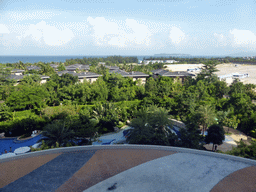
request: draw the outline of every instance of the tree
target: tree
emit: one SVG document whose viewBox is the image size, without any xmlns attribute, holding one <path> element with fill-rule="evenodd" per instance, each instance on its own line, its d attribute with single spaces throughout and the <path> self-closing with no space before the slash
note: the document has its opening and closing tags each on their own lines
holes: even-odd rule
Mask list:
<svg viewBox="0 0 256 192">
<path fill-rule="evenodd" d="M 39 143 L 43 141 L 44 139 L 45 144 L 49 146 L 53 146 L 56 147 L 56 142 L 59 143 L 60 146 L 63 146 L 70 142 L 73 144 L 75 144 L 75 132 L 69 128 L 69 126 L 63 121 L 55 121 L 51 123 L 44 127 L 44 131 L 43 129 L 42 134 L 43 137 L 36 143 Z"/>
<path fill-rule="evenodd" d="M 8 106 L 9 106 L 15 110 L 30 109 L 39 109 L 43 107 L 45 105 L 47 96 L 48 96 L 48 92 L 42 87 L 34 86 L 19 86 L 19 89 L 16 91 L 11 93 L 9 97 L 6 102 Z"/>
<path fill-rule="evenodd" d="M 226 154 L 238 156 L 246 158 L 250 158 L 251 159 L 256 160 L 256 140 L 252 140 L 249 145 L 246 144 L 242 141 L 238 142 L 238 143 L 237 147 L 232 148 L 232 150 L 227 152 L 226 153 Z"/>
<path fill-rule="evenodd" d="M 99 122 L 99 120 L 95 118 L 90 118 L 90 115 L 89 110 L 83 109 L 85 110 L 80 110 L 79 115 L 79 120 L 78 124 L 74 125 L 72 125 L 76 127 L 76 134 L 75 134 L 77 137 L 85 139 L 85 137 L 89 137 L 89 144 L 91 144 L 93 138 L 94 139 L 96 135 L 96 132 L 97 134 L 99 128 L 97 125 Z"/>
<path fill-rule="evenodd" d="M 129 143 L 138 144 L 143 144 L 164 145 L 169 145 L 169 140 L 173 140 L 173 137 L 169 136 L 171 133 L 170 128 L 172 128 L 171 121 L 169 120 L 168 111 L 162 108 L 158 108 L 157 106 L 153 106 L 149 107 L 144 107 L 138 111 L 136 115 L 138 117 L 134 119 L 133 119 L 131 123 L 132 131 L 131 129 L 127 136 L 127 140 Z"/>
<path fill-rule="evenodd" d="M 27 84 L 33 86 L 31 85 L 36 85 L 38 86 L 40 84 L 41 78 L 40 76 L 36 74 L 32 75 L 29 74 L 29 75 L 24 76 L 23 79 L 22 79 L 20 84 L 23 85 Z"/>
<path fill-rule="evenodd" d="M 198 74 L 197 78 L 198 80 L 202 80 L 206 78 L 207 78 L 207 82 L 212 82 L 214 78 L 214 72 L 220 71 L 215 67 L 217 66 L 217 62 L 212 60 L 210 60 L 206 62 L 202 62 L 204 65 L 202 71 L 201 70 L 200 74 Z"/>
<path fill-rule="evenodd" d="M 66 69 L 63 63 L 62 63 L 57 67 L 58 71 L 62 71 L 66 70 Z"/>
<path fill-rule="evenodd" d="M 215 124 L 215 125 L 210 126 L 208 129 L 208 133 L 206 137 L 205 136 L 205 141 L 207 144 L 212 143 L 213 143 L 212 151 L 214 150 L 214 146 L 217 145 L 219 145 L 223 143 L 223 140 L 225 140 L 225 132 L 222 126 L 218 125 Z"/>
<path fill-rule="evenodd" d="M 200 123 L 203 127 L 203 136 L 208 126 L 216 122 L 215 117 L 216 119 L 215 115 L 216 117 L 215 113 L 214 108 L 209 105 L 204 105 L 206 106 L 199 106 L 199 107 L 196 112 L 198 116 L 199 125 Z"/>
<path fill-rule="evenodd" d="M 60 87 L 68 86 L 70 85 L 74 85 L 77 81 L 78 83 L 78 76 L 74 76 L 70 74 L 66 73 L 67 74 L 64 74 L 60 77 L 59 82 Z"/>
<path fill-rule="evenodd" d="M 0 121 L 5 121 L 10 119 L 12 115 L 11 112 L 10 108 L 4 103 L 0 103 Z"/>
<path fill-rule="evenodd" d="M 111 103 L 105 103 L 103 104 L 97 103 L 93 109 L 93 113 L 92 117 L 98 120 L 99 122 L 98 126 L 100 127 L 99 132 L 102 133 L 106 133 L 110 131 L 114 131 L 114 127 L 119 123 L 119 118 L 120 110 L 115 104 Z"/>
<path fill-rule="evenodd" d="M 180 129 L 180 137 L 181 141 L 180 142 L 180 146 L 183 147 L 197 149 L 203 149 L 203 144 L 202 146 L 203 138 L 203 137 L 199 128 L 198 118 L 198 114 L 194 114 L 192 115 L 187 117 L 185 122 L 186 128 L 185 129 L 183 128 Z"/>
</svg>

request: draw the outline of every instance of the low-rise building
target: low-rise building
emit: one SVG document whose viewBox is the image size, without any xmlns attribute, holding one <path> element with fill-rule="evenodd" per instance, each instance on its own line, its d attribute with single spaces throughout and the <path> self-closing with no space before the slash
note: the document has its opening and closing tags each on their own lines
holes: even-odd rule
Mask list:
<svg viewBox="0 0 256 192">
<path fill-rule="evenodd" d="M 41 68 L 37 66 L 33 65 L 34 66 L 28 66 L 27 69 L 28 71 L 33 70 L 39 71 Z"/>
<path fill-rule="evenodd" d="M 25 70 L 17 69 L 13 69 L 11 72 L 11 74 L 16 75 L 23 75 L 23 74 Z"/>
<path fill-rule="evenodd" d="M 13 85 L 16 86 L 21 82 L 24 77 L 29 75 L 31 74 L 25 75 L 15 75 L 11 74 L 7 79 L 16 81 L 17 82 Z M 46 83 L 47 81 L 47 79 L 51 78 L 48 76 L 39 75 L 41 78 L 40 84 Z"/>
<path fill-rule="evenodd" d="M 133 79 L 133 81 L 141 80 L 141 83 L 144 84 L 146 83 L 146 78 L 150 76 L 141 72 L 136 72 L 134 71 L 130 72 L 126 72 L 122 70 L 118 69 L 120 70 L 114 70 L 109 72 L 112 73 L 116 73 L 120 74 L 124 77 L 129 77 Z"/>
<path fill-rule="evenodd" d="M 82 70 L 89 71 L 90 67 L 89 65 L 75 64 L 73 65 L 66 66 L 66 70 L 69 71 L 74 71 L 75 72 L 77 70 Z"/>
<path fill-rule="evenodd" d="M 56 71 L 58 71 L 58 65 L 54 64 L 50 64 L 51 67 Z"/>
<path fill-rule="evenodd" d="M 83 83 L 85 79 L 86 80 L 89 81 L 91 83 L 97 80 L 99 76 L 103 76 L 95 73 L 88 72 L 76 73 L 72 71 L 62 71 L 57 73 L 59 74 L 57 75 L 62 76 L 64 74 L 70 74 L 74 76 L 77 76 L 79 81 L 79 82 Z"/>
<path fill-rule="evenodd" d="M 159 76 L 163 76 L 175 78 L 178 77 L 178 78 L 182 84 L 183 83 L 184 83 L 185 78 L 189 77 L 193 77 L 196 75 L 187 72 L 185 71 L 170 72 L 170 71 L 162 69 L 159 69 L 151 71 L 153 73 L 153 77 L 156 78 Z"/>
<path fill-rule="evenodd" d="M 104 67 L 108 68 L 110 72 L 111 71 L 116 70 L 120 70 L 119 67 L 115 66 L 110 66 L 104 65 Z"/>
</svg>

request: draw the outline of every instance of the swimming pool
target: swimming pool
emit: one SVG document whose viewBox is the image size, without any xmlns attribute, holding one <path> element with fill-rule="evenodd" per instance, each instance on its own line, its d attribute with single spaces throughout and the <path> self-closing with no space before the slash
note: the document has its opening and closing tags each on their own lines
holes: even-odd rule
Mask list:
<svg viewBox="0 0 256 192">
<path fill-rule="evenodd" d="M 36 143 L 41 137 L 41 135 L 37 135 L 39 136 L 36 136 L 32 138 L 31 139 L 18 141 L 16 138 L 4 139 L 0 139 L 0 156 L 3 151 L 3 154 L 5 149 L 9 152 L 11 146 L 12 150 L 12 153 L 15 149 L 26 146 L 31 146 L 35 144 L 36 144 Z"/>
</svg>

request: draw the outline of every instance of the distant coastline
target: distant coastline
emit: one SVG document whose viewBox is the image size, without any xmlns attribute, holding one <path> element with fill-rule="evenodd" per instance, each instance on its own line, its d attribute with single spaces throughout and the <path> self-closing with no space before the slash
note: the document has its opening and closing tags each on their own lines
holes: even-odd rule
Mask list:
<svg viewBox="0 0 256 192">
<path fill-rule="evenodd" d="M 185 54 L 176 54 L 178 55 L 172 54 L 166 54 L 165 56 L 161 54 L 157 54 L 153 55 L 138 55 L 140 56 L 132 55 L 84 55 L 86 56 L 80 55 L 68 55 L 50 56 L 24 55 L 20 55 L 14 56 L 16 55 L 10 56 L 1 56 L 0 54 L 0 64 L 15 63 L 19 62 L 20 61 L 24 63 L 29 63 L 33 64 L 41 61 L 41 62 L 45 63 L 58 62 L 65 62 L 67 58 L 68 59 L 77 59 L 75 58 L 81 59 L 85 57 L 88 58 L 103 58 L 111 56 L 133 57 L 137 57 L 139 61 L 142 61 L 144 58 L 147 59 L 151 57 L 167 57 L 194 58 L 203 58 L 222 57 L 226 57 L 224 56 L 205 56 Z"/>
</svg>

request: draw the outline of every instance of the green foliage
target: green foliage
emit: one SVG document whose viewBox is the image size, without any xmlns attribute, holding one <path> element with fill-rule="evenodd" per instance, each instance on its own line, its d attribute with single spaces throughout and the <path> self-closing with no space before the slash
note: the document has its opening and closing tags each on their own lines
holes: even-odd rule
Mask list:
<svg viewBox="0 0 256 192">
<path fill-rule="evenodd" d="M 168 111 L 163 108 L 159 108 L 156 106 L 152 106 L 150 107 L 146 107 L 139 110 L 138 109 L 137 115 L 136 113 L 137 118 L 133 119 L 131 123 L 131 127 L 133 128 L 128 134 L 127 141 L 131 144 L 141 144 L 162 145 L 170 145 L 169 140 L 169 138 L 171 142 L 173 140 L 173 136 L 168 136 L 172 133 L 171 132 L 168 127 L 172 127 L 171 122 L 169 119 Z"/>
<path fill-rule="evenodd" d="M 40 76 L 36 74 L 32 75 L 29 74 L 29 75 L 24 76 L 22 80 L 21 81 L 20 85 L 26 85 L 26 84 L 31 86 L 35 85 L 33 86 L 38 86 L 40 84 L 41 78 Z"/>
<path fill-rule="evenodd" d="M 250 158 L 251 159 L 256 160 L 256 141 L 251 140 L 250 145 L 245 144 L 243 141 L 241 141 L 239 142 L 237 147 L 235 147 L 230 151 L 226 152 L 226 154 L 238 156 L 246 158 Z"/>
<path fill-rule="evenodd" d="M 32 134 L 32 131 L 35 130 L 40 130 L 44 127 L 47 122 L 43 119 L 35 115 L 30 115 L 27 117 L 15 117 L 14 120 L 12 120 L 4 122 L 0 122 L 0 130 L 6 133 L 6 136 L 19 136 L 25 134 Z M 13 132 L 11 133 L 13 134 L 9 135 L 9 131 Z"/>
<path fill-rule="evenodd" d="M 18 90 L 14 92 L 12 92 L 6 102 L 8 106 L 15 110 L 30 109 L 35 109 L 44 107 L 46 98 L 48 95 L 48 93 L 42 87 L 34 86 L 20 86 Z"/>
<path fill-rule="evenodd" d="M 186 128 L 185 129 L 181 128 L 180 131 L 181 136 L 180 137 L 181 141 L 180 142 L 180 146 L 183 147 L 197 149 L 203 149 L 203 147 L 202 143 L 204 139 L 199 128 L 198 118 L 198 114 L 196 114 L 192 116 L 188 116 L 185 122 Z"/>
<path fill-rule="evenodd" d="M 212 143 L 213 143 L 213 147 L 215 144 L 220 145 L 224 142 L 222 141 L 225 140 L 225 132 L 222 126 L 218 125 L 213 125 L 208 128 L 208 133 L 206 137 L 205 136 L 205 141 L 207 144 Z"/>
<path fill-rule="evenodd" d="M 119 117 L 120 112 L 120 108 L 118 108 L 115 104 L 111 103 L 105 103 L 103 104 L 97 103 L 93 109 L 93 114 L 92 116 L 99 121 L 99 133 L 105 133 L 114 131 L 114 127 L 118 124 L 120 116 Z"/>
<path fill-rule="evenodd" d="M 207 127 L 210 125 L 215 123 L 217 121 L 215 120 L 216 116 L 215 111 L 213 107 L 209 105 L 204 105 L 206 106 L 198 106 L 200 107 L 196 110 L 195 115 L 198 119 L 198 123 L 203 126 L 203 133 L 204 135 L 204 131 L 208 128 Z"/>
<path fill-rule="evenodd" d="M 39 143 L 43 141 L 41 140 L 44 140 L 46 145 L 51 146 L 56 146 L 56 141 L 59 145 L 60 146 L 64 146 L 70 142 L 74 145 L 75 137 L 75 133 L 65 121 L 53 121 L 53 122 L 45 126 L 42 132 L 42 136 L 46 138 L 42 138 L 37 142 Z"/>
<path fill-rule="evenodd" d="M 0 121 L 5 121 L 11 119 L 12 115 L 10 108 L 4 103 L 0 103 Z"/>
<path fill-rule="evenodd" d="M 62 71 L 66 70 L 66 69 L 63 63 L 62 63 L 57 67 L 58 71 Z"/>
</svg>

